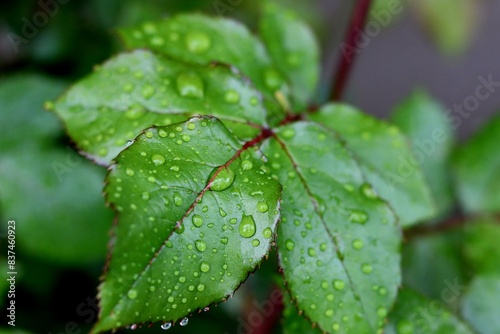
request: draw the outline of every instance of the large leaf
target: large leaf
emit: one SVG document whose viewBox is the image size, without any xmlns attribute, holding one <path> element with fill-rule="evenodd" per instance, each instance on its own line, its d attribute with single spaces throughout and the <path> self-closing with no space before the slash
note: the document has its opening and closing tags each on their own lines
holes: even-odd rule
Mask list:
<svg viewBox="0 0 500 334">
<path fill-rule="evenodd" d="M 464 318 L 470 323 L 472 328 L 479 334 L 496 334 L 500 333 L 500 306 L 499 302 L 500 298 L 500 276 L 498 270 L 496 275 L 485 275 L 477 276 L 472 282 L 464 296 L 461 302 L 461 312 Z"/>
<path fill-rule="evenodd" d="M 119 213 L 114 239 L 111 259 L 105 279 L 100 289 L 101 310 L 100 319 L 95 328 L 96 332 L 136 323 L 161 321 L 168 322 L 176 321 L 212 303 L 220 302 L 233 292 L 269 251 L 279 215 L 280 185 L 260 169 L 261 163 L 255 152 L 248 150 L 248 145 L 242 145 L 216 118 L 196 117 L 184 123 L 148 129 L 136 139 L 135 143 L 121 153 L 111 168 L 106 189 L 108 200 Z"/>
<path fill-rule="evenodd" d="M 444 108 L 430 97 L 425 91 L 417 90 L 406 100 L 397 106 L 392 116 L 392 120 L 412 141 L 412 155 L 417 158 L 431 190 L 439 213 L 444 214 L 450 210 L 453 204 L 453 195 L 449 161 L 453 144 L 453 131 L 452 126 L 445 114 Z"/>
<path fill-rule="evenodd" d="M 311 100 L 316 87 L 319 75 L 319 52 L 317 43 L 309 27 L 300 21 L 298 19 L 294 13 L 279 7 L 274 4 L 267 4 L 264 8 L 264 14 L 260 24 L 260 32 L 263 39 L 276 66 L 289 81 L 292 94 L 292 100 L 297 111 L 303 111 Z"/>
<path fill-rule="evenodd" d="M 497 220 L 489 217 L 486 217 L 469 222 L 465 227 L 465 238 L 463 248 L 464 255 L 470 267 L 477 273 L 485 274 L 488 273 L 499 273 L 500 253 L 500 225 Z"/>
<path fill-rule="evenodd" d="M 162 21 L 144 23 L 143 25 L 134 27 L 120 29 L 119 34 L 129 49 L 146 48 L 180 61 L 192 64 L 207 65 L 213 62 L 220 62 L 234 66 L 246 76 L 251 79 L 255 86 L 272 97 L 278 91 L 287 91 L 284 78 L 278 72 L 262 42 L 251 34 L 245 26 L 229 19 L 215 18 L 194 14 L 178 15 Z"/>
<path fill-rule="evenodd" d="M 55 111 L 63 120 L 70 135 L 84 153 L 101 164 L 109 165 L 112 158 L 125 148 L 128 141 L 136 137 L 142 129 L 155 125 L 166 125 L 181 121 L 194 114 L 211 114 L 223 119 L 228 127 L 236 132 L 241 138 L 249 138 L 258 133 L 258 127 L 265 125 L 265 112 L 260 102 L 260 93 L 253 89 L 250 83 L 223 66 L 214 66 L 202 67 L 182 64 L 155 55 L 147 51 L 136 51 L 128 54 L 122 54 L 107 62 L 95 72 L 78 83 L 56 102 Z"/>
<path fill-rule="evenodd" d="M 274 137 L 263 145 L 262 150 L 269 160 L 271 171 L 283 186 L 282 221 L 279 227 L 277 241 L 280 261 L 293 301 L 304 314 L 324 331 L 342 330 L 358 333 L 374 332 L 382 326 L 387 312 L 395 298 L 397 287 L 400 282 L 399 255 L 400 234 L 393 213 L 365 181 L 354 159 L 331 132 L 314 123 L 298 122 L 279 129 Z"/>
<path fill-rule="evenodd" d="M 104 170 L 92 165 L 79 156 L 69 147 L 57 146 L 57 138 L 62 132 L 55 117 L 43 110 L 42 105 L 46 99 L 54 98 L 65 87 L 64 83 L 34 75 L 24 75 L 4 79 L 0 86 L 0 103 L 2 107 L 0 115 L 0 125 L 3 129 L 0 160 L 0 201 L 3 218 L 16 220 L 17 243 L 24 253 L 58 262 L 77 264 L 84 264 L 105 258 L 108 231 L 112 217 L 110 210 L 106 210 L 100 198 Z"/>
<path fill-rule="evenodd" d="M 461 320 L 456 317 L 440 302 L 436 300 L 430 300 L 407 288 L 403 288 L 398 295 L 398 299 L 389 317 L 389 323 L 385 330 L 385 334 L 447 334 L 451 333 L 458 334 L 471 334 L 473 333 Z"/>
<path fill-rule="evenodd" d="M 498 144 L 500 141 L 500 116 L 497 115 L 485 125 L 483 129 L 476 134 L 464 145 L 457 149 L 453 162 L 456 185 L 460 201 L 467 212 L 479 212 L 483 211 L 492 212 L 500 212 L 500 154 L 498 154 Z"/>
<path fill-rule="evenodd" d="M 401 226 L 406 227 L 435 216 L 435 209 L 431 194 L 420 167 L 412 154 L 406 139 L 397 128 L 363 113 L 348 105 L 340 104 L 330 104 L 323 107 L 319 112 L 312 114 L 310 118 L 323 124 L 339 133 L 346 142 L 348 148 L 352 150 L 360 161 L 361 168 L 367 179 L 374 187 L 381 197 L 388 201 L 400 219 Z"/>
</svg>

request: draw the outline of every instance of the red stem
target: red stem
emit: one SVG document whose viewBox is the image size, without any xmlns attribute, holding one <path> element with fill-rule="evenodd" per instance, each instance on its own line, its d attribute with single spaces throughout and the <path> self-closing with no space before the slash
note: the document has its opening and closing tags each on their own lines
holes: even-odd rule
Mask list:
<svg viewBox="0 0 500 334">
<path fill-rule="evenodd" d="M 358 50 L 358 43 L 359 37 L 365 24 L 368 13 L 372 0 L 358 0 L 354 8 L 349 25 L 349 26 L 344 39 L 344 45 L 355 50 Z M 339 59 L 335 78 L 330 97 L 330 100 L 335 101 L 339 100 L 342 96 L 345 89 L 346 83 L 352 68 L 357 51 L 350 53 L 346 56 L 344 49 L 342 48 Z"/>
</svg>

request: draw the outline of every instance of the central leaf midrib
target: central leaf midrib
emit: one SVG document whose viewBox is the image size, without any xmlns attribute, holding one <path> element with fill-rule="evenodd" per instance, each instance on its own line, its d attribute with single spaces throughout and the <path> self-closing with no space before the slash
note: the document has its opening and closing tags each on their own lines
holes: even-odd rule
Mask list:
<svg viewBox="0 0 500 334">
<path fill-rule="evenodd" d="M 207 182 L 203 189 L 198 194 L 194 201 L 186 211 L 182 218 L 176 223 L 176 225 L 172 231 L 163 241 L 156 252 L 151 258 L 146 266 L 139 273 L 136 279 L 131 284 L 127 291 L 127 292 L 134 288 L 144 274 L 151 266 L 162 250 L 166 247 L 165 242 L 169 240 L 171 236 L 175 233 L 175 228 L 179 227 L 187 216 L 193 211 L 195 207 L 200 201 L 210 186 L 212 181 L 216 178 L 220 171 L 227 167 L 240 156 L 246 150 L 257 145 L 269 136 L 270 134 L 268 129 L 263 129 L 262 132 L 251 140 L 244 143 L 241 146 L 227 162 L 218 167 L 217 171 L 213 173 L 212 177 Z M 116 303 L 110 311 L 108 315 L 109 317 L 125 298 L 125 293 Z"/>
</svg>

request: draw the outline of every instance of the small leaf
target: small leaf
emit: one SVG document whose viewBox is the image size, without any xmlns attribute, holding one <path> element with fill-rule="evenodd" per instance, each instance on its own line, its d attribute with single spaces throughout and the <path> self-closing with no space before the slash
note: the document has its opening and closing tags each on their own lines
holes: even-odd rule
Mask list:
<svg viewBox="0 0 500 334">
<path fill-rule="evenodd" d="M 250 79 L 257 88 L 266 93 L 268 97 L 273 97 L 276 91 L 287 91 L 284 79 L 277 70 L 261 41 L 252 35 L 244 25 L 229 19 L 213 18 L 195 14 L 184 14 L 175 16 L 162 21 L 144 23 L 143 25 L 119 30 L 119 34 L 128 49 L 146 48 L 176 60 L 191 64 L 206 65 L 217 62 L 234 66 Z"/>
<path fill-rule="evenodd" d="M 303 111 L 311 101 L 316 88 L 317 83 L 319 76 L 319 52 L 317 43 L 313 34 L 309 27 L 299 20 L 294 13 L 283 8 L 278 7 L 274 4 L 268 3 L 264 8 L 264 14 L 260 24 L 260 33 L 273 60 L 277 67 L 290 83 L 292 97 L 296 111 Z"/>
<path fill-rule="evenodd" d="M 184 64 L 159 57 L 147 51 L 139 51 L 120 55 L 108 61 L 94 73 L 79 82 L 57 101 L 56 112 L 63 120 L 71 137 L 85 153 L 100 164 L 109 165 L 113 158 L 144 129 L 153 125 L 166 125 L 181 121 L 194 114 L 210 114 L 218 117 L 241 138 L 248 139 L 259 133 L 258 127 L 265 125 L 265 111 L 260 102 L 260 93 L 241 77 L 232 73 L 229 69 L 221 66 L 202 67 Z"/>
<path fill-rule="evenodd" d="M 465 225 L 465 238 L 463 248 L 464 254 L 469 266 L 473 268 L 474 272 L 483 274 L 499 272 L 500 254 L 500 246 L 499 242 L 500 238 L 500 225 L 493 218 L 485 217 L 473 221 Z"/>
<path fill-rule="evenodd" d="M 427 93 L 421 90 L 416 90 L 409 98 L 396 107 L 392 116 L 393 123 L 399 127 L 412 141 L 412 154 L 414 158 L 420 165 L 432 192 L 439 214 L 445 214 L 450 210 L 453 204 L 453 195 L 451 178 L 449 173 L 450 167 L 449 161 L 453 144 L 453 128 L 445 114 L 444 108 L 430 97 Z"/>
<path fill-rule="evenodd" d="M 364 113 L 350 106 L 341 104 L 331 104 L 325 106 L 318 112 L 311 115 L 311 119 L 321 123 L 338 132 L 346 142 L 347 147 L 352 150 L 358 159 L 363 172 L 367 179 L 374 187 L 381 197 L 388 201 L 398 216 L 403 227 L 407 227 L 433 217 L 436 212 L 430 191 L 419 165 L 412 155 L 406 137 L 402 135 L 399 129 Z"/>
<path fill-rule="evenodd" d="M 120 153 L 111 169 L 106 190 L 108 200 L 119 214 L 109 268 L 99 293 L 101 304 L 100 320 L 94 329 L 98 332 L 136 323 L 163 321 L 174 322 L 209 305 L 223 300 L 233 292 L 259 264 L 269 251 L 279 215 L 280 185 L 262 172 L 259 159 L 236 139 L 217 119 L 209 117 L 195 117 L 184 123 L 149 129 L 139 136 L 133 145 Z"/>
<path fill-rule="evenodd" d="M 497 275 L 481 275 L 474 278 L 469 287 L 461 302 L 461 312 L 465 320 L 469 322 L 471 326 L 477 333 L 486 334 L 498 334 L 500 327 L 500 317 L 498 316 L 500 312 L 500 277 L 497 270 Z"/>
<path fill-rule="evenodd" d="M 281 128 L 275 132 L 277 136 L 264 144 L 262 150 L 269 160 L 271 171 L 283 186 L 282 220 L 279 226 L 277 242 L 280 262 L 293 301 L 309 320 L 318 324 L 323 331 L 349 331 L 355 333 L 370 333 L 381 327 L 387 312 L 395 298 L 397 287 L 400 282 L 399 255 L 400 236 L 395 217 L 385 203 L 364 180 L 356 162 L 331 132 L 314 123 L 298 122 Z"/>
<path fill-rule="evenodd" d="M 491 120 L 476 134 L 464 145 L 457 149 L 453 161 L 454 172 L 457 191 L 462 205 L 467 212 L 500 212 L 500 156 L 498 153 L 498 144 L 500 141 L 500 116 L 497 115 Z"/>
<path fill-rule="evenodd" d="M 402 334 L 406 333 L 419 334 L 446 334 L 450 333 L 459 334 L 472 334 L 473 332 L 459 319 L 452 314 L 443 304 L 436 300 L 430 300 L 407 288 L 404 288 L 399 292 L 397 301 L 389 317 L 389 323 L 385 330 L 385 334 Z"/>
<path fill-rule="evenodd" d="M 462 52 L 469 46 L 476 28 L 479 17 L 478 2 L 474 0 L 422 0 L 413 2 L 412 3 L 417 10 L 420 19 L 424 27 L 442 52 L 449 55 L 456 54 Z"/>
</svg>

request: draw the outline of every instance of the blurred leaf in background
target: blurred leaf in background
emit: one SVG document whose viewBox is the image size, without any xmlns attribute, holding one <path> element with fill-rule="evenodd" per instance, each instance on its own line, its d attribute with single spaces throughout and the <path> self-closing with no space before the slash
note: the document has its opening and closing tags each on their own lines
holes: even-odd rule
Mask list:
<svg viewBox="0 0 500 334">
<path fill-rule="evenodd" d="M 2 219 L 16 219 L 17 244 L 23 251 L 37 257 L 70 264 L 84 264 L 104 258 L 112 214 L 110 210 L 105 210 L 101 193 L 104 170 L 92 165 L 73 151 L 70 145 L 61 145 L 60 141 L 62 132 L 56 118 L 42 109 L 43 102 L 58 95 L 66 85 L 62 82 L 36 75 L 18 75 L 0 80 L 0 102 L 2 109 L 0 116 L 0 123 L 2 134 L 0 164 L 0 198 Z"/>
<path fill-rule="evenodd" d="M 418 0 L 410 3 L 415 7 L 418 16 L 424 28 L 435 42 L 440 51 L 446 55 L 455 55 L 464 51 L 471 43 L 478 24 L 480 1 L 474 0 Z"/>
</svg>

